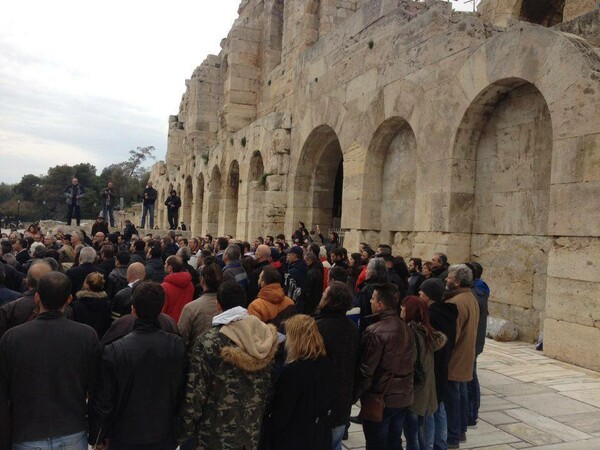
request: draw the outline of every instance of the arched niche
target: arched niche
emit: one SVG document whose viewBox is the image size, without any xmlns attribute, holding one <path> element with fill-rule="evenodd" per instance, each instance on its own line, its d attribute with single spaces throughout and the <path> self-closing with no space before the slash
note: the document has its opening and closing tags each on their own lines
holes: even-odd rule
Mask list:
<svg viewBox="0 0 600 450">
<path fill-rule="evenodd" d="M 364 187 L 368 194 L 368 205 L 366 205 L 366 222 L 367 228 L 386 232 L 413 231 L 414 227 L 416 188 L 416 162 L 417 147 L 415 135 L 409 123 L 401 117 L 392 117 L 387 119 L 377 128 L 369 145 L 365 165 Z"/>
<path fill-rule="evenodd" d="M 202 227 L 202 217 L 204 205 L 204 193 L 205 189 L 204 182 L 204 178 L 203 174 L 199 174 L 195 182 L 196 186 L 196 190 L 194 198 L 194 212 L 193 217 L 192 226 L 191 230 L 196 234 L 201 233 Z"/>
<path fill-rule="evenodd" d="M 192 177 L 188 176 L 185 180 L 184 186 L 184 190 L 182 193 L 182 214 L 180 220 L 185 223 L 187 227 L 191 227 L 192 214 L 192 210 L 194 201 Z"/>
<path fill-rule="evenodd" d="M 229 234 L 235 237 L 237 232 L 238 206 L 240 175 L 239 163 L 235 160 L 230 163 L 230 164 L 224 189 L 223 204 L 223 218 L 224 234 Z"/>
<path fill-rule="evenodd" d="M 219 215 L 221 191 L 221 173 L 218 166 L 214 166 L 212 170 L 208 186 L 208 196 L 206 220 L 205 231 L 213 236 L 218 234 Z"/>
<path fill-rule="evenodd" d="M 342 210 L 342 198 L 344 173 L 343 164 L 343 155 L 339 140 L 334 130 L 329 125 L 321 125 L 313 130 L 306 139 L 294 178 L 295 206 L 299 208 L 297 213 L 299 220 L 305 221 L 307 225 L 319 225 L 324 232 L 329 228 L 339 228 L 341 224 Z"/>
</svg>

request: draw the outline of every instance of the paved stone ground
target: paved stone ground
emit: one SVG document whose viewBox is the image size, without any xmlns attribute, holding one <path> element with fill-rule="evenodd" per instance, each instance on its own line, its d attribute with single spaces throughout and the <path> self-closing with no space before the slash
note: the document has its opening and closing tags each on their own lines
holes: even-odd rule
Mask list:
<svg viewBox="0 0 600 450">
<path fill-rule="evenodd" d="M 600 449 L 600 373 L 583 369 L 545 357 L 530 344 L 520 342 L 502 343 L 487 340 L 484 353 L 478 358 L 479 375 L 482 396 L 479 422 L 477 428 L 468 430 L 466 443 L 461 444 L 461 448 L 470 449 L 504 450 L 521 449 L 575 450 Z M 364 449 L 364 437 L 360 426 L 352 424 L 348 440 L 344 442 L 344 449 Z M 355 407 L 353 414 L 359 412 Z"/>
</svg>

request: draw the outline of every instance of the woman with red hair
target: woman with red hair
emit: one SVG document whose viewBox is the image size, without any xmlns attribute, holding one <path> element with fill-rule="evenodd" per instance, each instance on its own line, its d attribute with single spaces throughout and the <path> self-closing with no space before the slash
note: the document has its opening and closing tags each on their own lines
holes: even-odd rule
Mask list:
<svg viewBox="0 0 600 450">
<path fill-rule="evenodd" d="M 414 403 L 410 408 L 404 423 L 404 430 L 407 442 L 407 450 L 420 450 L 433 449 L 435 426 L 433 415 L 438 407 L 434 368 L 434 352 L 442 348 L 446 343 L 446 336 L 432 327 L 429 320 L 429 312 L 427 304 L 417 296 L 407 296 L 402 302 L 401 317 L 408 325 L 413 333 L 415 340 L 417 360 L 415 361 L 414 386 Z"/>
</svg>

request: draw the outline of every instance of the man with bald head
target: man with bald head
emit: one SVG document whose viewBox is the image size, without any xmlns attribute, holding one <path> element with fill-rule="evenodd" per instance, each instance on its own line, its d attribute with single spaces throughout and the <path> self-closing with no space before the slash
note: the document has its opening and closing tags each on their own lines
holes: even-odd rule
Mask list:
<svg viewBox="0 0 600 450">
<path fill-rule="evenodd" d="M 255 258 L 253 271 L 249 274 L 249 284 L 247 294 L 248 303 L 257 298 L 260 289 L 258 281 L 259 281 L 259 277 L 265 267 L 271 263 L 271 248 L 267 245 L 259 245 L 256 250 L 254 258 Z"/>
<path fill-rule="evenodd" d="M 109 329 L 102 338 L 101 344 L 106 345 L 125 336 L 133 331 L 136 319 L 136 316 L 132 314 L 133 292 L 138 285 L 145 279 L 146 275 L 144 264 L 139 263 L 133 263 L 129 265 L 127 273 L 128 282 L 128 286 L 120 291 L 116 295 L 112 313 L 112 317 L 114 321 Z M 176 321 L 166 314 L 162 313 L 157 318 L 158 325 L 162 330 L 177 334 L 179 334 Z"/>
<path fill-rule="evenodd" d="M 30 267 L 27 274 L 26 281 L 28 289 L 21 297 L 11 302 L 4 304 L 0 309 L 0 339 L 7 330 L 16 326 L 32 320 L 36 318 L 39 312 L 34 299 L 39 281 L 43 276 L 52 271 L 51 266 L 45 261 L 41 259 L 35 261 Z M 65 310 L 65 314 L 69 319 L 72 315 L 72 309 L 66 304 Z"/>
<path fill-rule="evenodd" d="M 128 285 L 124 288 L 118 291 L 114 298 L 114 301 L 112 311 L 112 319 L 115 320 L 127 314 L 131 314 L 132 298 L 132 294 L 135 287 L 146 278 L 146 272 L 145 267 L 142 263 L 136 262 L 129 265 L 127 269 L 127 281 Z"/>
</svg>

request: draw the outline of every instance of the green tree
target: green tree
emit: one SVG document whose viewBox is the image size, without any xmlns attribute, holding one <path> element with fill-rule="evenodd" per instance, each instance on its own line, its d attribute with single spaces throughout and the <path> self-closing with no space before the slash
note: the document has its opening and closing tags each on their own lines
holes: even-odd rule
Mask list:
<svg viewBox="0 0 600 450">
<path fill-rule="evenodd" d="M 28 174 L 23 176 L 20 182 L 14 186 L 14 191 L 22 200 L 31 201 L 36 200 L 42 183 L 42 178 L 38 176 L 32 174 Z"/>
</svg>

